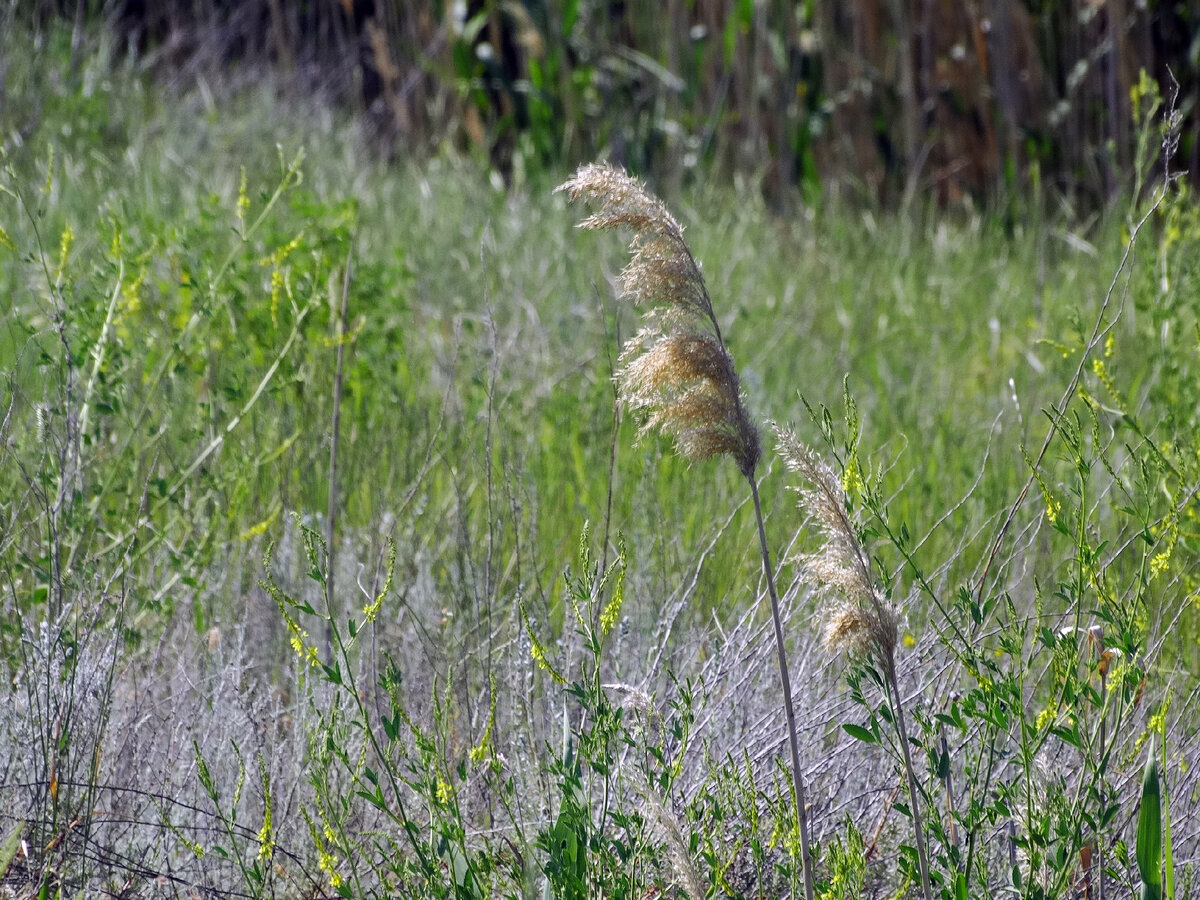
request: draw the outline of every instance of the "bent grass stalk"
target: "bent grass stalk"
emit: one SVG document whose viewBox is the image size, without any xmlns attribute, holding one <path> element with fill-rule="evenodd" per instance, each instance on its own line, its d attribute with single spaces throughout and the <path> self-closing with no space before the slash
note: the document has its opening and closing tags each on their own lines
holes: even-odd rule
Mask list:
<svg viewBox="0 0 1200 900">
<path fill-rule="evenodd" d="M 923 897 L 933 900 L 922 811 L 923 802 L 912 760 L 903 705 L 895 664 L 900 622 L 900 611 L 881 596 L 872 579 L 869 562 L 848 514 L 845 491 L 835 472 L 791 431 L 773 424 L 780 452 L 787 468 L 803 477 L 812 487 L 799 491 L 799 507 L 819 526 L 823 539 L 820 552 L 797 558 L 804 572 L 820 587 L 837 592 L 841 598 L 826 626 L 823 640 L 826 650 L 875 659 L 883 670 L 907 781 Z"/>
<path fill-rule="evenodd" d="M 691 462 L 729 455 L 747 480 L 754 504 L 764 574 L 770 599 L 790 751 L 806 900 L 814 900 L 813 866 L 806 811 L 805 793 L 780 607 L 755 475 L 761 453 L 758 431 L 746 409 L 736 368 L 724 341 L 702 274 L 684 239 L 682 229 L 662 201 L 650 194 L 637 180 L 610 166 L 595 164 L 583 166 L 559 188 L 573 201 L 582 199 L 598 202 L 601 208 L 579 225 L 588 230 L 627 228 L 633 231 L 632 257 L 619 278 L 624 293 L 636 306 L 646 308 L 644 327 L 623 347 L 616 379 L 621 402 L 646 414 L 639 436 L 657 429 L 674 441 L 678 453 Z"/>
</svg>

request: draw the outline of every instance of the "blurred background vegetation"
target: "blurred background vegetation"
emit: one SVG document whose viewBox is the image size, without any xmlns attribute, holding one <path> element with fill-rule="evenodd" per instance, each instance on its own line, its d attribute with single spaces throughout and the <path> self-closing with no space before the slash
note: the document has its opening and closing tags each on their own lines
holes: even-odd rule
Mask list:
<svg viewBox="0 0 1200 900">
<path fill-rule="evenodd" d="M 365 112 L 380 154 L 422 159 L 448 145 L 475 153 L 508 183 L 547 166 L 560 170 L 601 156 L 668 186 L 701 174 L 752 178 L 772 206 L 839 196 L 896 207 L 928 193 L 940 204 L 999 201 L 1050 187 L 1070 212 L 1089 212 L 1133 189 L 1138 86 L 1143 70 L 1168 97 L 1177 83 L 1181 118 L 1177 165 L 1195 175 L 1200 161 L 1200 124 L 1195 107 L 1200 71 L 1200 3 L 1135 0 L 849 0 L 666 0 L 665 4 L 602 0 L 390 0 L 164 0 L 36 0 L 13 5 L 19 18 L 73 22 L 73 51 L 79 54 L 87 30 L 102 22 L 120 53 L 175 84 L 189 86 L 216 73 L 249 79 L 268 66 L 293 90 Z"/>
</svg>

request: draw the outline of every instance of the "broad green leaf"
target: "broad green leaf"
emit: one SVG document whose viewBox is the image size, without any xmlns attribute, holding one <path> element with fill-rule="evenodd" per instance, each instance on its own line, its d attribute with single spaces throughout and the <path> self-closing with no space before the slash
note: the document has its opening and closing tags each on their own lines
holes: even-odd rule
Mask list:
<svg viewBox="0 0 1200 900">
<path fill-rule="evenodd" d="M 845 732 L 855 739 L 871 744 L 878 744 L 879 740 L 872 731 L 862 726 L 851 723 L 843 723 L 842 727 Z"/>
<path fill-rule="evenodd" d="M 1136 843 L 1136 861 L 1142 883 L 1141 897 L 1145 900 L 1161 900 L 1162 841 L 1161 794 L 1153 739 L 1151 739 L 1144 773 Z"/>
</svg>

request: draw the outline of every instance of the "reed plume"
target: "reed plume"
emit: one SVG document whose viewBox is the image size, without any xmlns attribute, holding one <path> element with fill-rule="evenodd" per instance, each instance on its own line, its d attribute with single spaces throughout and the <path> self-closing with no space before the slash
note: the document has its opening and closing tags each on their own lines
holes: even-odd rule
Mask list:
<svg viewBox="0 0 1200 900">
<path fill-rule="evenodd" d="M 806 900 L 814 900 L 813 865 L 806 811 L 805 794 L 778 592 L 768 546 L 755 472 L 762 456 L 758 430 L 747 412 L 738 374 L 720 329 L 702 273 L 683 236 L 683 230 L 664 203 L 627 174 L 604 164 L 584 165 L 560 188 L 572 201 L 585 200 L 599 204 L 599 209 L 579 225 L 590 230 L 625 228 L 632 230 L 631 259 L 620 275 L 623 294 L 644 311 L 644 327 L 623 348 L 616 378 L 622 403 L 645 414 L 640 434 L 658 429 L 672 439 L 679 453 L 692 462 L 728 455 L 749 484 L 756 516 L 763 569 L 771 605 L 791 760 Z"/>
<path fill-rule="evenodd" d="M 878 655 L 881 661 L 894 658 L 898 640 L 900 620 L 899 610 L 880 596 L 871 574 L 868 559 L 849 517 L 847 499 L 840 480 L 832 468 L 790 430 L 774 426 L 781 457 L 788 469 L 800 475 L 809 486 L 798 490 L 800 508 L 818 527 L 823 538 L 817 553 L 797 555 L 794 560 L 817 588 L 836 594 L 835 604 L 823 633 L 823 646 L 832 652 L 845 651 L 854 656 Z"/>
<path fill-rule="evenodd" d="M 912 763 L 903 704 L 897 676 L 896 657 L 901 617 L 899 609 L 881 596 L 872 577 L 868 558 L 849 515 L 847 498 L 841 482 L 834 470 L 790 430 L 773 424 L 780 453 L 787 468 L 800 475 L 809 486 L 798 489 L 799 507 L 817 526 L 823 536 L 819 552 L 797 556 L 794 560 L 817 587 L 836 596 L 823 635 L 824 649 L 878 662 L 883 672 L 906 773 L 924 898 L 933 900 L 922 815 L 923 802 Z"/>
<path fill-rule="evenodd" d="M 659 429 L 673 440 L 679 453 L 692 462 L 724 455 L 731 456 L 744 476 L 751 479 L 761 457 L 758 430 L 747 413 L 736 368 L 725 343 L 699 266 L 683 238 L 683 230 L 662 201 L 648 193 L 637 180 L 609 166 L 594 164 L 580 168 L 574 177 L 559 187 L 572 201 L 583 199 L 600 202 L 600 210 L 583 221 L 580 228 L 595 230 L 625 227 L 634 232 L 630 261 L 619 278 L 624 295 L 646 311 L 644 327 L 623 347 L 617 379 L 621 398 L 628 408 L 645 411 L 641 434 Z"/>
</svg>

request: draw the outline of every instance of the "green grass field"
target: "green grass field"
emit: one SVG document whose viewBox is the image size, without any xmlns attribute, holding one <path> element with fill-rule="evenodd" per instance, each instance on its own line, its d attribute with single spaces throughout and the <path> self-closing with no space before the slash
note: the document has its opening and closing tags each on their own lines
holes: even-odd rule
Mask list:
<svg viewBox="0 0 1200 900">
<path fill-rule="evenodd" d="M 0 371 L 4 377 L 0 506 L 7 706 L 1 731 L 0 826 L 32 849 L 0 854 L 22 896 L 155 890 L 249 895 L 678 896 L 799 896 L 799 863 L 767 628 L 755 519 L 735 467 L 723 460 L 689 466 L 617 404 L 612 375 L 640 316 L 614 290 L 628 237 L 577 231 L 581 213 L 551 191 L 571 172 L 538 172 L 508 192 L 449 149 L 423 166 L 376 160 L 350 117 L 277 99 L 269 85 L 230 93 L 152 84 L 97 55 L 72 72 L 62 51 L 22 52 L 8 36 L 9 86 L 0 114 Z M 1138 778 L 1155 734 L 1176 834 L 1174 877 L 1189 885 L 1195 859 L 1200 467 L 1200 218 L 1183 184 L 1080 221 L 1048 200 L 1013 201 L 1014 214 L 920 209 L 906 217 L 827 206 L 783 222 L 747 191 L 698 181 L 664 198 L 687 230 L 755 417 L 788 423 L 837 470 L 882 589 L 905 613 L 900 669 L 913 705 L 939 896 L 1066 896 L 1087 876 L 1125 897 L 1146 876 L 1134 865 Z M 821 896 L 918 896 L 907 807 L 869 657 L 844 667 L 817 646 L 826 603 L 792 555 L 819 547 L 766 430 L 762 498 L 783 584 L 809 765 Z"/>
</svg>

